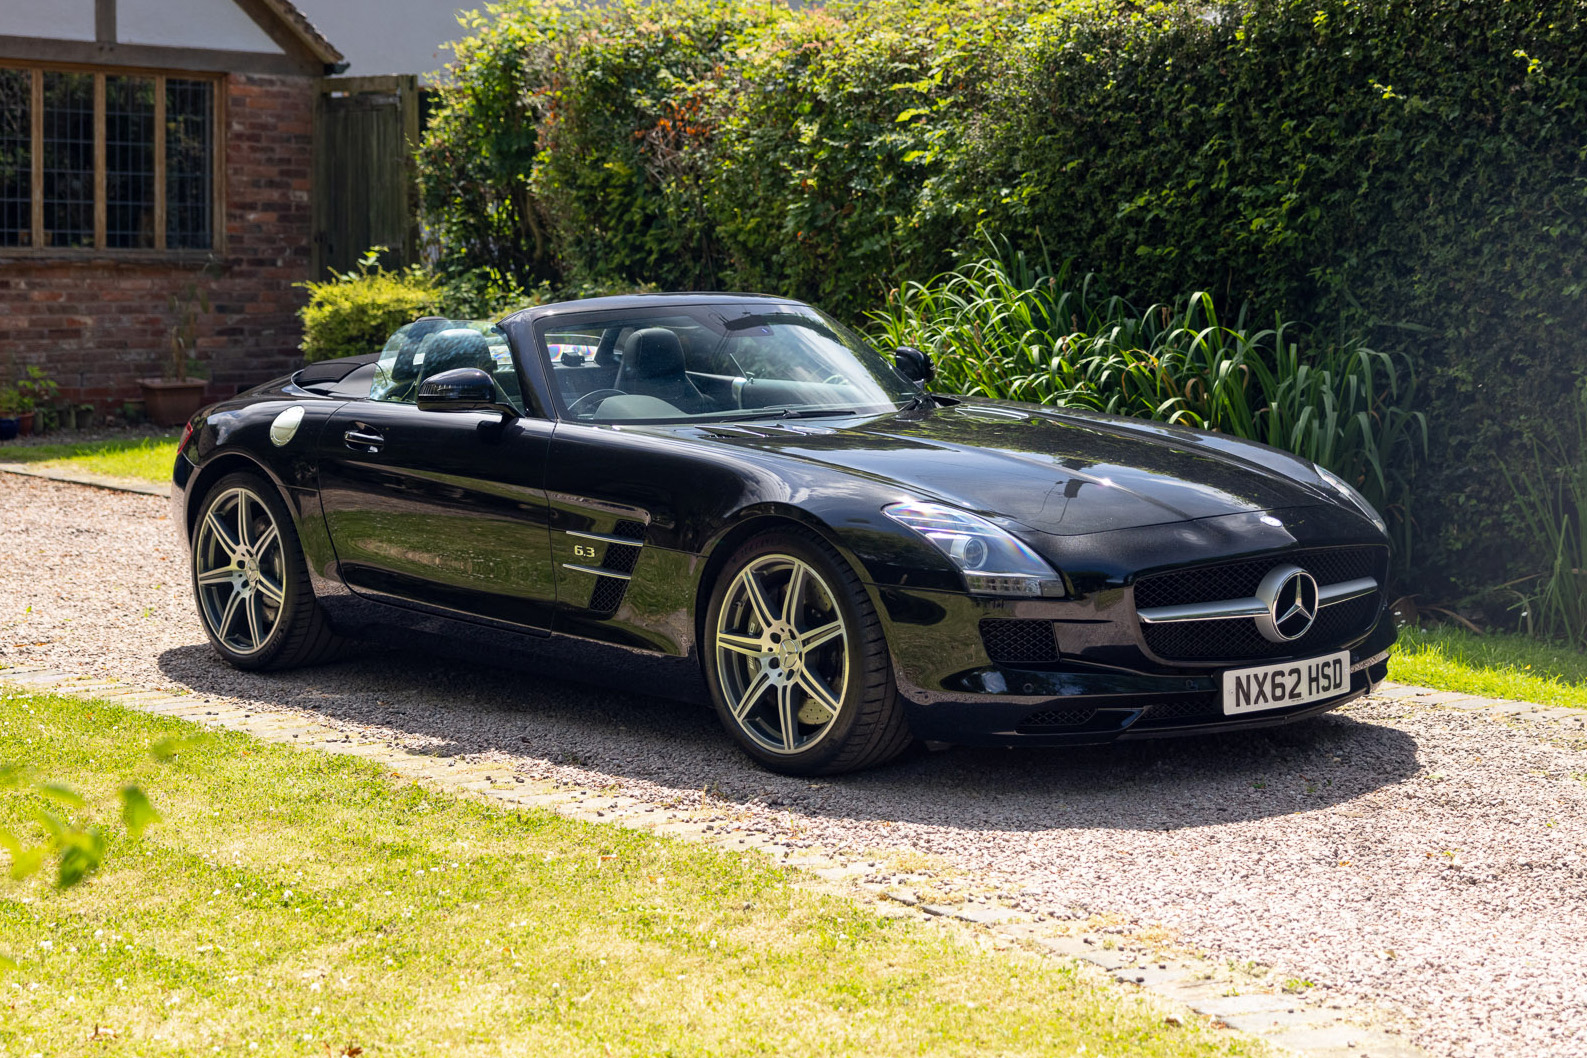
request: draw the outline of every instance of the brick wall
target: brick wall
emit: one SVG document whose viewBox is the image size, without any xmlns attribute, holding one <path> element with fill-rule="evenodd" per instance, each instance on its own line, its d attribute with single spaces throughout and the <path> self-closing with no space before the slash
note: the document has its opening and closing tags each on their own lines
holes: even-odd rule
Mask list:
<svg viewBox="0 0 1587 1058">
<path fill-rule="evenodd" d="M 157 261 L 146 251 L 136 258 L 119 258 L 109 251 L 90 258 L 0 257 L 0 374 L 31 364 L 42 365 L 61 385 L 64 395 L 112 410 L 139 394 L 138 377 L 158 377 L 176 318 L 170 299 L 207 301 L 208 310 L 199 309 L 196 344 L 210 379 L 209 397 L 219 398 L 281 374 L 301 362 L 298 311 L 307 294 L 292 284 L 310 278 L 311 232 L 312 115 L 316 88 L 315 79 L 233 74 L 226 81 L 225 171 L 226 175 L 225 249 L 210 263 Z"/>
</svg>

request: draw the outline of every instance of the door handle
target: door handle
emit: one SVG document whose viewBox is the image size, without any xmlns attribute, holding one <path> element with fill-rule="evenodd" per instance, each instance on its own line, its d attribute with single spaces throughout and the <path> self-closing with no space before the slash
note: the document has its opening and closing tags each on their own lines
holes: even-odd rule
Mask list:
<svg viewBox="0 0 1587 1058">
<path fill-rule="evenodd" d="M 369 428 L 359 426 L 344 432 L 344 441 L 349 448 L 370 453 L 378 452 L 383 446 L 384 440 L 382 435 Z"/>
</svg>

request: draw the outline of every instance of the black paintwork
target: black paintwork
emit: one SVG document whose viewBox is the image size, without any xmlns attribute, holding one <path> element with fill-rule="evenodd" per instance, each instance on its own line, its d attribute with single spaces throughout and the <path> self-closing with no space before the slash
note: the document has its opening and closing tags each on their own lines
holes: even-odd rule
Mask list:
<svg viewBox="0 0 1587 1058">
<path fill-rule="evenodd" d="M 972 399 L 845 418 L 607 426 L 558 419 L 536 323 L 563 314 L 664 305 L 743 305 L 746 295 L 644 295 L 540 307 L 504 320 L 527 414 L 508 418 L 496 411 L 422 411 L 413 405 L 368 400 L 374 357 L 317 365 L 202 411 L 174 474 L 173 505 L 184 534 L 209 483 L 231 470 L 248 467 L 270 478 L 293 511 L 315 589 L 336 627 L 352 634 L 392 627 L 501 658 L 520 653 L 591 671 L 627 674 L 631 685 L 685 697 L 701 696 L 700 624 L 718 566 L 739 542 L 760 528 L 791 521 L 822 534 L 859 573 L 881 614 L 913 728 L 922 738 L 981 743 L 1068 743 L 1279 723 L 1341 704 L 1387 674 L 1382 661 L 1357 674 L 1349 695 L 1298 711 L 1146 724 L 1141 707 L 1215 692 L 1219 668 L 1164 664 L 1144 649 L 1132 598 L 1135 578 L 1154 571 L 1310 547 L 1386 544 L 1376 527 L 1295 456 L 1226 436 L 1079 411 Z M 942 553 L 881 513 L 888 504 L 910 500 L 938 501 L 982 514 L 1014 533 L 1062 572 L 1066 599 L 974 598 Z M 1062 660 L 1036 665 L 995 664 L 983 649 L 977 625 L 988 616 L 1055 621 Z M 1071 731 L 1019 733 L 1020 718 L 1057 706 L 1094 708 L 1092 719 Z M 1353 661 L 1376 657 L 1395 639 L 1392 622 L 1382 606 L 1375 627 L 1350 646 Z M 278 448 L 267 436 L 276 414 L 294 404 L 306 410 L 297 435 Z M 756 311 L 791 302 L 757 297 Z M 573 533 L 635 540 L 627 546 Z M 629 572 L 628 582 L 590 571 Z"/>
</svg>

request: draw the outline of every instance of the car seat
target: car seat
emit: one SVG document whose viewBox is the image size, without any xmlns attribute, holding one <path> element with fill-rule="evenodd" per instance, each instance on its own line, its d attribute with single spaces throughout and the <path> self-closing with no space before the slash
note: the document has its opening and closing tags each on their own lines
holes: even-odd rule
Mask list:
<svg viewBox="0 0 1587 1058">
<path fill-rule="evenodd" d="M 626 393 L 654 397 L 667 403 L 687 414 L 699 414 L 717 410 L 686 375 L 683 351 L 678 337 L 666 327 L 651 327 L 636 331 L 631 335 L 616 378 L 615 387 Z"/>
</svg>

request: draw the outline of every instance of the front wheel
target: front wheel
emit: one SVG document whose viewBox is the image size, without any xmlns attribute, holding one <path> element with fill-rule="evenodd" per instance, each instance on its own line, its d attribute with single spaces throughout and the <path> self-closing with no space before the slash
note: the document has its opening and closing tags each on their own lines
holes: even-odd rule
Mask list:
<svg viewBox="0 0 1587 1058">
<path fill-rule="evenodd" d="M 797 530 L 766 533 L 743 544 L 728 562 L 716 584 L 707 617 L 707 670 L 714 705 L 725 727 L 751 756 L 771 770 L 794 775 L 836 774 L 876 765 L 897 756 L 910 741 L 892 676 L 891 665 L 880 621 L 857 576 L 823 540 Z"/>
<path fill-rule="evenodd" d="M 295 667 L 330 659 L 339 645 L 313 595 L 294 524 L 273 487 L 253 474 L 237 473 L 222 478 L 205 496 L 192 535 L 192 572 L 196 606 L 213 649 L 230 665 L 246 670 Z"/>
</svg>

